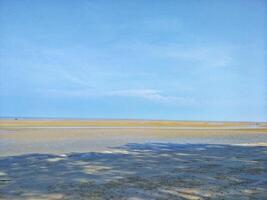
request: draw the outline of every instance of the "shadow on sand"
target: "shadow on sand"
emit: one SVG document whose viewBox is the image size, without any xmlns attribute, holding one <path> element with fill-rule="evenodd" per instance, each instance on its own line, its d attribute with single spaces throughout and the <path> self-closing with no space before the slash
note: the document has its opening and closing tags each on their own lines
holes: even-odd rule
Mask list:
<svg viewBox="0 0 267 200">
<path fill-rule="evenodd" d="M 266 199 L 267 195 L 267 147 L 237 146 L 226 145 L 192 144 L 148 143 L 146 144 L 129 144 L 116 148 L 111 148 L 110 152 L 94 153 L 73 153 L 65 155 L 35 154 L 5 157 L 0 157 L 0 199 L 89 199 Z"/>
</svg>

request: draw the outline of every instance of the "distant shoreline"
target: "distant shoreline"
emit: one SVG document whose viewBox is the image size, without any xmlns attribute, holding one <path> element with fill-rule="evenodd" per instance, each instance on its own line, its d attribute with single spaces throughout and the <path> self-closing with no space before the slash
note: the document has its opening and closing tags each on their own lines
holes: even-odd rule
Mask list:
<svg viewBox="0 0 267 200">
<path fill-rule="evenodd" d="M 142 129 L 156 129 L 154 128 L 161 129 L 267 129 L 267 123 L 263 122 L 212 122 L 208 121 L 204 122 L 190 121 L 178 121 L 144 120 L 87 120 L 53 119 L 17 119 L 0 119 L 0 128 L 92 128 L 90 129 L 99 128 L 107 128 L 111 129 L 114 128 L 137 129 L 135 128 Z"/>
<path fill-rule="evenodd" d="M 245 130 L 255 130 L 253 129 L 262 130 L 267 130 L 265 127 L 253 127 L 255 126 L 247 127 L 171 127 L 161 126 L 157 127 L 141 126 L 40 126 L 42 127 L 36 126 L 15 126 L 17 127 L 0 126 L 0 128 L 10 128 L 29 129 L 161 129 L 168 130 L 166 129 L 177 130 Z"/>
<path fill-rule="evenodd" d="M 267 123 L 267 121 L 260 121 L 234 120 L 189 120 L 169 119 L 163 119 L 137 118 L 89 118 L 83 117 L 85 118 L 73 117 L 27 117 L 19 116 L 21 117 L 11 116 L 0 116 L 0 122 L 3 120 L 28 120 L 39 121 L 37 120 L 44 121 L 91 121 L 148 121 L 155 122 L 153 121 L 170 122 L 200 122 L 219 123 Z"/>
</svg>

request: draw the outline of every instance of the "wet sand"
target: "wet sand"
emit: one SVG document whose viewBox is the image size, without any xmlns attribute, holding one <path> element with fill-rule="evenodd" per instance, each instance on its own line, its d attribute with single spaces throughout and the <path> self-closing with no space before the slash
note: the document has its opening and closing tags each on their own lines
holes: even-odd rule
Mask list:
<svg viewBox="0 0 267 200">
<path fill-rule="evenodd" d="M 175 129 L 140 128 L 122 128 L 92 128 L 52 128 L 21 128 L 10 128 L 7 130 L 0 130 L 0 156 L 8 156 L 35 153 L 65 154 L 75 152 L 81 152 L 100 151 L 107 150 L 111 147 L 121 146 L 130 143 L 168 142 L 180 144 L 185 144 L 189 143 L 194 144 L 204 144 L 208 143 L 217 144 L 244 144 L 267 143 L 267 132 L 264 130 L 259 130 L 249 129 L 251 130 L 229 129 L 225 130 L 217 129 L 208 130 L 196 129 L 179 129 L 175 130 Z"/>
<path fill-rule="evenodd" d="M 267 195 L 267 136 L 266 123 L 228 123 L 224 126 L 224 122 L 170 122 L 143 122 L 137 125 L 132 122 L 124 121 L 118 126 L 119 121 L 112 124 L 105 121 L 97 124 L 86 121 L 82 125 L 75 121 L 69 126 L 64 126 L 60 120 L 53 124 L 46 120 L 35 122 L 33 126 L 29 121 L 19 122 L 19 125 L 13 121 L 1 121 L 0 136 L 0 199 L 264 199 Z"/>
</svg>

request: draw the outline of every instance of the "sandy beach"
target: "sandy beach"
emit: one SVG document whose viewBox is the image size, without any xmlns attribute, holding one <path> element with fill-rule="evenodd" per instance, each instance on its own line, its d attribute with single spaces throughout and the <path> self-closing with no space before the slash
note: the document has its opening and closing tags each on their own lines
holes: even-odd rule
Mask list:
<svg viewBox="0 0 267 200">
<path fill-rule="evenodd" d="M 0 137 L 0 199 L 264 199 L 267 195 L 267 134 L 266 123 L 257 123 L 241 122 L 237 123 L 221 122 L 203 122 L 141 121 L 86 121 L 48 120 L 1 120 Z"/>
</svg>

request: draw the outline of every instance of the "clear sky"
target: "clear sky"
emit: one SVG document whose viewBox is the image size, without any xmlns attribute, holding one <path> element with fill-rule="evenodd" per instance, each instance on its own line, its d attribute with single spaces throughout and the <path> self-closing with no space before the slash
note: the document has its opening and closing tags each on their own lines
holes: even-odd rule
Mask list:
<svg viewBox="0 0 267 200">
<path fill-rule="evenodd" d="M 267 1 L 263 0 L 137 0 L 16 0 L 0 0 L 0 84 L 0 116 L 91 118 L 126 118 L 188 120 L 267 121 L 267 65 L 266 60 L 267 14 Z"/>
</svg>

